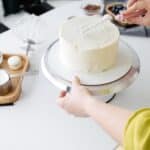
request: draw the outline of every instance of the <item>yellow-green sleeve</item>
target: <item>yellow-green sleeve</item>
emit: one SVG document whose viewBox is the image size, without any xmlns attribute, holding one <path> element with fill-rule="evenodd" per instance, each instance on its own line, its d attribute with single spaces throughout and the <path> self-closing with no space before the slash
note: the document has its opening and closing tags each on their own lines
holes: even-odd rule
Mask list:
<svg viewBox="0 0 150 150">
<path fill-rule="evenodd" d="M 150 150 L 150 108 L 145 108 L 140 110 L 139 110 L 132 114 L 127 123 L 124 132 L 124 149 L 127 150 Z"/>
</svg>

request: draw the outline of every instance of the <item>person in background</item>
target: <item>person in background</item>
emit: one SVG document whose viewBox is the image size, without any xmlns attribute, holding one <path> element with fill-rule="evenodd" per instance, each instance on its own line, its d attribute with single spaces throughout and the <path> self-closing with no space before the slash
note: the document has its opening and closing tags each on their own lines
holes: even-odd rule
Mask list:
<svg viewBox="0 0 150 150">
<path fill-rule="evenodd" d="M 80 81 L 78 77 L 74 77 L 76 78 L 72 81 L 72 88 L 69 94 L 65 91 L 62 91 L 57 101 L 60 106 L 69 113 L 79 117 L 90 117 L 94 120 L 110 134 L 114 139 L 120 143 L 120 145 L 123 145 L 124 150 L 149 150 L 150 148 L 150 108 L 143 108 L 133 112 L 129 110 L 108 104 L 98 100 L 94 97 L 92 95 L 85 87 L 80 85 Z M 127 6 L 127 10 L 121 13 L 118 17 L 118 19 L 125 20 L 129 23 L 133 23 L 148 26 L 150 26 L 150 0 L 129 0 Z"/>
</svg>

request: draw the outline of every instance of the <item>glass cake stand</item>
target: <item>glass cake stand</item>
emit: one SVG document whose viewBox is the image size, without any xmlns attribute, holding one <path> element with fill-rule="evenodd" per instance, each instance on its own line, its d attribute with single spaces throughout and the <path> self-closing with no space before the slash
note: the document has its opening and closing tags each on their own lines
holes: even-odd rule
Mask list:
<svg viewBox="0 0 150 150">
<path fill-rule="evenodd" d="M 139 58 L 136 53 L 128 44 L 121 40 L 120 39 L 119 46 L 119 51 L 123 51 L 123 53 L 117 57 L 123 57 L 119 60 L 125 59 L 123 60 L 130 60 L 130 64 L 129 62 L 123 62 L 128 65 L 126 65 L 118 64 L 118 68 L 115 69 L 115 68 L 110 71 L 106 71 L 105 73 L 93 74 L 88 75 L 90 74 L 89 73 L 85 75 L 79 73 L 79 78 L 81 75 L 81 84 L 89 89 L 94 95 L 99 97 L 103 100 L 108 103 L 109 102 L 114 98 L 117 93 L 125 89 L 131 85 L 134 82 L 138 75 L 140 71 L 140 62 Z M 42 71 L 44 75 L 48 80 L 50 82 L 57 87 L 62 90 L 65 90 L 69 92 L 71 89 L 71 80 L 74 75 L 77 75 L 77 72 L 73 73 L 73 70 L 70 70 L 64 66 L 63 65 L 59 59 L 59 54 L 58 56 L 59 51 L 58 42 L 59 44 L 58 39 L 53 42 L 50 45 L 43 56 L 41 61 L 41 65 Z M 118 63 L 123 63 L 120 61 L 118 61 Z"/>
</svg>

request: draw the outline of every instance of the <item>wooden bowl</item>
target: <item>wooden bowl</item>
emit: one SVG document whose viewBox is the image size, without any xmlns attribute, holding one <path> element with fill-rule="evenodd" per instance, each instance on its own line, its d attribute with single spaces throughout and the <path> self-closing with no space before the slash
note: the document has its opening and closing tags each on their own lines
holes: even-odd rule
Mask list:
<svg viewBox="0 0 150 150">
<path fill-rule="evenodd" d="M 134 24 L 130 24 L 124 21 L 120 21 L 115 19 L 115 15 L 111 10 L 111 8 L 117 5 L 121 5 L 120 4 L 124 6 L 124 7 L 128 7 L 126 5 L 126 3 L 120 2 L 115 2 L 107 4 L 106 8 L 105 9 L 106 13 L 107 13 L 112 16 L 114 22 L 121 26 L 126 27 L 136 26 Z"/>
</svg>

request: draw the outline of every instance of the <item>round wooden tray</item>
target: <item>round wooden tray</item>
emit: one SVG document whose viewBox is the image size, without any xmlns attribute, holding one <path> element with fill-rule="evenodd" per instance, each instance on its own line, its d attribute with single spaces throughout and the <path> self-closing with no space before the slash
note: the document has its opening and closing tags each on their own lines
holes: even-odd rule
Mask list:
<svg viewBox="0 0 150 150">
<path fill-rule="evenodd" d="M 22 76 L 16 76 L 18 77 L 11 78 L 12 86 L 11 90 L 10 91 L 7 95 L 1 96 L 0 97 L 0 105 L 3 104 L 8 104 L 16 102 L 19 98 L 21 94 L 22 89 L 21 91 L 23 77 L 22 74 L 24 74 L 28 69 L 29 65 L 29 61 L 27 57 L 28 56 L 20 55 L 16 54 L 15 56 L 20 56 L 22 60 L 23 64 L 21 68 L 18 70 L 14 71 L 10 69 L 7 63 L 7 61 L 9 57 L 14 56 L 14 53 L 13 55 L 11 54 L 3 54 L 3 62 L 0 66 L 0 69 L 4 69 L 11 75 L 19 74 Z"/>
</svg>

